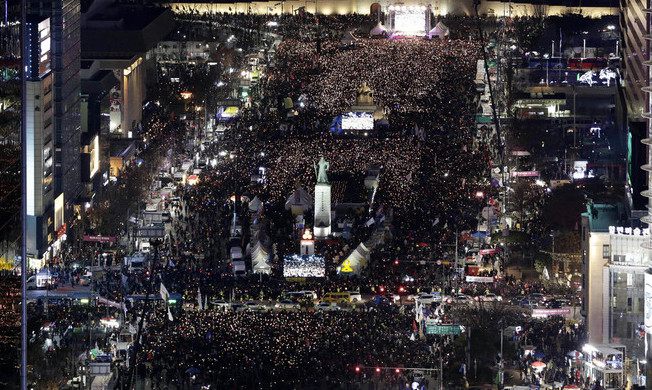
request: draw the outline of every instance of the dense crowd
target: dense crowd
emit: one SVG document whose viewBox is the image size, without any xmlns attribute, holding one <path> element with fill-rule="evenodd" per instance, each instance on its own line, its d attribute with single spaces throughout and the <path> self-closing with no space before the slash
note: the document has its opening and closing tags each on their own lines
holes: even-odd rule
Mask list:
<svg viewBox="0 0 652 390">
<path fill-rule="evenodd" d="M 307 312 L 239 313 L 226 313 L 215 310 L 187 313 L 170 324 L 162 314 L 150 326 L 146 347 L 156 377 L 160 378 L 164 369 L 168 378 L 182 378 L 193 371 L 204 383 L 212 383 L 222 388 L 233 386 L 240 388 L 280 388 L 324 382 L 332 385 L 346 383 L 354 378 L 354 365 L 382 366 L 433 367 L 433 356 L 422 342 L 410 340 L 412 316 L 400 313 L 397 309 L 391 307 L 369 311 L 311 313 Z"/>
</svg>

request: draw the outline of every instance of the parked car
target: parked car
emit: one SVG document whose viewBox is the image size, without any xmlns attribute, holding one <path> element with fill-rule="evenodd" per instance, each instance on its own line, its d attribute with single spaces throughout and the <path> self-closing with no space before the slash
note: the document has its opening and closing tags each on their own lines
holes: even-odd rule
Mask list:
<svg viewBox="0 0 652 390">
<path fill-rule="evenodd" d="M 472 298 L 466 295 L 462 294 L 459 294 L 454 296 L 448 297 L 446 298 L 445 302 L 451 304 L 467 304 L 473 302 Z"/>
<path fill-rule="evenodd" d="M 300 305 L 297 303 L 290 300 L 284 300 L 277 302 L 274 307 L 279 310 L 289 310 L 291 311 L 300 310 Z"/>
<path fill-rule="evenodd" d="M 321 302 L 314 306 L 317 311 L 339 311 L 341 310 L 339 306 L 336 303 L 332 302 Z"/>
<path fill-rule="evenodd" d="M 488 294 L 477 296 L 476 295 L 475 300 L 479 302 L 497 302 L 502 301 L 502 297 L 498 295 L 491 293 L 486 293 Z"/>
<path fill-rule="evenodd" d="M 224 300 L 211 300 L 210 302 L 214 307 L 224 311 L 227 311 L 232 309 L 232 307 L 229 303 Z"/>
<path fill-rule="evenodd" d="M 524 298 L 519 302 L 519 306 L 526 308 L 535 308 L 539 306 L 537 300 L 535 300 L 528 298 Z"/>
<path fill-rule="evenodd" d="M 436 302 L 441 302 L 441 295 L 434 293 L 420 293 L 417 297 L 417 301 L 422 304 L 429 305 Z"/>
</svg>

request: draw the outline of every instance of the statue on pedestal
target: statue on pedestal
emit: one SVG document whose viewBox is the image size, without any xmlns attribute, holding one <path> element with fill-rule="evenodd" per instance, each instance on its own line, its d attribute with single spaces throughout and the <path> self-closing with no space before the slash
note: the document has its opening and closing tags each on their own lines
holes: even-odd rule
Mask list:
<svg viewBox="0 0 652 390">
<path fill-rule="evenodd" d="M 369 87 L 366 82 L 363 82 L 361 86 L 358 88 L 356 100 L 356 105 L 361 106 L 371 106 L 374 104 L 373 99 L 373 91 Z"/>
<path fill-rule="evenodd" d="M 328 183 L 327 171 L 329 170 L 329 164 L 322 156 L 317 164 L 314 165 L 315 172 L 317 179 L 317 184 L 321 183 L 326 184 Z"/>
</svg>

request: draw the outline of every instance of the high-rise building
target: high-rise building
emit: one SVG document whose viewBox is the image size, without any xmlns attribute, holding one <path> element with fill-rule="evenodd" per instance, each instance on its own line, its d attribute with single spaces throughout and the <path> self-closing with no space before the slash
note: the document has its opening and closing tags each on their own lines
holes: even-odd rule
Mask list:
<svg viewBox="0 0 652 390">
<path fill-rule="evenodd" d="M 24 124 L 26 128 L 26 137 L 24 144 L 27 156 L 26 167 L 26 223 L 27 253 L 31 261 L 40 261 L 47 257 L 48 249 L 54 242 L 56 229 L 64 223 L 60 219 L 55 221 L 55 207 L 53 167 L 54 163 L 53 120 L 53 77 L 51 69 L 51 19 L 46 17 L 34 17 L 27 20 L 25 26 L 25 37 L 23 45 L 25 72 L 25 111 Z M 38 267 L 40 264 L 32 262 L 32 266 Z"/>
<path fill-rule="evenodd" d="M 647 96 L 643 89 L 649 82 L 649 73 L 645 63 L 649 55 L 649 45 L 646 37 L 649 32 L 649 17 L 645 10 L 650 7 L 650 0 L 621 0 L 620 24 L 621 32 L 621 48 L 618 53 L 621 58 L 621 77 L 625 116 L 623 116 L 623 128 L 628 134 L 628 165 L 627 176 L 628 196 L 633 210 L 643 210 L 647 201 L 640 193 L 647 186 L 643 176 L 638 174 L 638 168 L 646 151 L 640 142 L 647 134 Z"/>
<path fill-rule="evenodd" d="M 82 189 L 80 167 L 81 130 L 80 107 L 80 0 L 57 0 L 41 1 L 27 0 L 28 15 L 37 15 L 50 18 L 51 28 L 51 49 L 52 59 L 51 63 L 53 84 L 54 129 L 53 133 L 54 149 L 54 185 L 55 197 L 63 196 L 65 219 L 71 218 L 73 208 Z"/>
<path fill-rule="evenodd" d="M 60 244 L 66 237 L 68 223 L 74 215 L 73 210 L 82 189 L 80 168 L 81 128 L 79 107 L 80 97 L 80 38 L 79 31 L 80 5 L 79 0 L 55 0 L 43 1 L 27 0 L 28 19 L 35 21 L 26 26 L 29 39 L 24 39 L 24 49 L 27 54 L 23 60 L 26 71 L 25 84 L 27 102 L 25 123 L 27 134 L 26 144 L 28 157 L 27 176 L 27 211 L 26 220 L 28 224 L 28 255 L 31 267 L 38 268 L 59 250 Z"/>
</svg>

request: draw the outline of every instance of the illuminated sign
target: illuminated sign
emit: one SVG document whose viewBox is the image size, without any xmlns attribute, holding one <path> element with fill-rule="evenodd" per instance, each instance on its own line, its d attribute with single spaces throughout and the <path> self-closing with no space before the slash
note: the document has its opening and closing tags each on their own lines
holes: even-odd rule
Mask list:
<svg viewBox="0 0 652 390">
<path fill-rule="evenodd" d="M 84 235 L 83 237 L 83 241 L 88 242 L 108 243 L 112 243 L 117 242 L 117 238 L 114 236 L 99 236 Z"/>
<path fill-rule="evenodd" d="M 652 275 L 649 271 L 645 273 L 644 280 L 644 323 L 645 331 L 648 333 L 652 332 Z"/>
<path fill-rule="evenodd" d="M 64 224 L 65 219 L 64 218 L 64 194 L 62 193 L 55 199 L 54 204 L 54 229 L 58 231 L 60 227 Z"/>
<path fill-rule="evenodd" d="M 373 114 L 369 112 L 350 112 L 342 115 L 342 130 L 373 130 L 374 127 Z"/>
<path fill-rule="evenodd" d="M 100 162 L 99 161 L 99 135 L 96 135 L 91 143 L 90 160 L 90 178 L 93 178 L 95 174 L 99 171 Z"/>
<path fill-rule="evenodd" d="M 351 263 L 349 259 L 346 259 L 342 264 L 340 270 L 340 272 L 345 273 L 350 273 L 354 272 L 353 267 L 352 269 Z"/>
<path fill-rule="evenodd" d="M 66 234 L 67 230 L 67 226 L 64 222 L 57 230 L 57 235 L 56 233 L 57 239 L 61 238 Z"/>
</svg>

